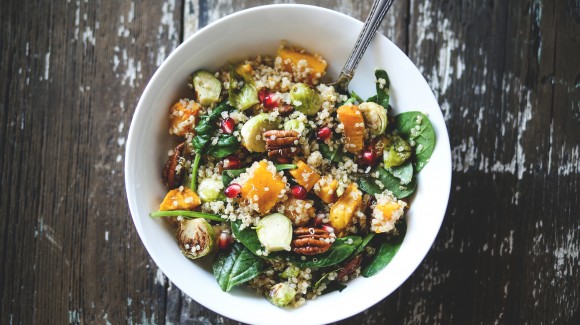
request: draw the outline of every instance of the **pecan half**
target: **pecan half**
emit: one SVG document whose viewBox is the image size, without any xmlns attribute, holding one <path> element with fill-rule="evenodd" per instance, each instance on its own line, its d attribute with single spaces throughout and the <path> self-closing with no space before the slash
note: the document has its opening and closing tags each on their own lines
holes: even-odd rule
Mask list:
<svg viewBox="0 0 580 325">
<path fill-rule="evenodd" d="M 285 131 L 287 130 L 271 130 L 263 132 L 263 135 L 266 141 L 266 148 L 268 152 L 268 158 L 275 158 L 284 160 L 292 157 L 300 153 L 301 149 L 298 142 L 299 136 L 298 132 L 293 130 Z"/>
<path fill-rule="evenodd" d="M 362 259 L 362 254 L 358 254 L 347 263 L 338 273 L 336 277 L 337 280 L 341 282 L 347 281 L 349 276 L 360 266 Z"/>
<path fill-rule="evenodd" d="M 293 251 L 298 254 L 307 255 L 313 255 L 322 253 L 328 250 L 332 246 L 332 242 L 330 239 L 335 237 L 335 235 L 323 229 L 308 227 L 299 227 L 294 230 L 295 239 L 292 242 Z"/>
<path fill-rule="evenodd" d="M 180 144 L 174 149 L 174 153 L 168 159 L 164 167 L 162 174 L 162 179 L 165 185 L 169 189 L 174 189 L 176 185 L 181 182 L 182 174 L 180 170 L 179 174 L 176 170 L 180 158 L 185 148 L 185 142 Z"/>
</svg>

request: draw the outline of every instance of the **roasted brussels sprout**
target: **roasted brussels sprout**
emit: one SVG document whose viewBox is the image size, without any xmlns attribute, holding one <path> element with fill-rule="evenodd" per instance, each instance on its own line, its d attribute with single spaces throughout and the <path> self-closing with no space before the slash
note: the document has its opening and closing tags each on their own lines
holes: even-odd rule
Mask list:
<svg viewBox="0 0 580 325">
<path fill-rule="evenodd" d="M 216 237 L 215 231 L 209 223 L 204 218 L 197 218 L 193 219 L 187 219 L 181 222 L 177 231 L 176 235 L 180 249 L 187 258 L 196 259 L 205 256 L 213 250 Z"/>
<path fill-rule="evenodd" d="M 246 110 L 254 105 L 259 103 L 258 94 L 251 74 L 252 68 L 250 65 L 241 65 L 239 66 L 232 66 L 230 73 L 230 80 L 229 97 L 228 99 L 231 105 L 242 111 Z M 243 87 L 237 88 L 238 83 L 243 83 Z"/>
<path fill-rule="evenodd" d="M 219 101 L 219 97 L 221 92 L 221 82 L 212 74 L 208 72 L 203 70 L 199 70 L 193 74 L 192 80 L 192 84 L 194 88 L 196 95 L 196 100 L 201 104 L 206 106 L 210 105 Z"/>
<path fill-rule="evenodd" d="M 387 116 L 387 110 L 382 106 L 376 103 L 372 102 L 365 102 L 359 105 L 359 109 L 363 114 L 364 121 L 369 130 L 372 137 L 378 136 L 384 133 L 386 129 L 388 121 Z"/>
<path fill-rule="evenodd" d="M 292 238 L 292 222 L 284 215 L 279 213 L 275 213 L 263 217 L 259 222 L 256 230 L 258 238 L 261 244 L 270 252 L 285 250 L 289 251 Z"/>
<path fill-rule="evenodd" d="M 200 182 L 198 186 L 197 193 L 200 198 L 203 202 L 211 202 L 216 201 L 221 193 L 224 186 L 222 181 L 209 178 L 205 178 Z"/>
<path fill-rule="evenodd" d="M 290 284 L 283 282 L 285 283 L 278 283 L 271 287 L 268 298 L 271 303 L 279 307 L 287 306 L 294 298 L 296 294 L 296 290 L 289 285 Z"/>
<path fill-rule="evenodd" d="M 242 145 L 247 148 L 251 152 L 266 152 L 266 144 L 264 138 L 263 140 L 262 132 L 269 130 L 275 129 L 278 124 L 278 120 L 265 113 L 261 113 L 249 119 L 242 127 L 241 131 L 242 141 Z"/>
<path fill-rule="evenodd" d="M 309 86 L 303 83 L 296 83 L 292 88 L 290 92 L 290 96 L 292 103 L 296 108 L 299 111 L 307 115 L 314 115 L 320 110 L 322 106 L 323 100 L 320 94 L 315 90 Z"/>
<path fill-rule="evenodd" d="M 284 123 L 284 130 L 289 131 L 297 131 L 298 133 L 302 133 L 305 129 L 306 128 L 304 123 L 294 119 L 293 120 L 289 120 Z"/>
<path fill-rule="evenodd" d="M 286 279 L 292 278 L 298 276 L 300 270 L 297 266 L 289 265 L 280 275 L 280 277 Z"/>
<path fill-rule="evenodd" d="M 384 165 L 387 168 L 395 167 L 401 165 L 411 157 L 412 149 L 408 142 L 404 140 L 404 139 L 397 135 L 393 135 L 388 141 L 388 144 L 383 151 Z"/>
</svg>

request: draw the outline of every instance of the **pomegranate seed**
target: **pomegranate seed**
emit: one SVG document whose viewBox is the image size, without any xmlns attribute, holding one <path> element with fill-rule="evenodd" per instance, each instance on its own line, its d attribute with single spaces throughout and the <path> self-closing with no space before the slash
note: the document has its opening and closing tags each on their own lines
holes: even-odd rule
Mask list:
<svg viewBox="0 0 580 325">
<path fill-rule="evenodd" d="M 241 187 L 240 185 L 236 183 L 232 183 L 224 190 L 224 194 L 229 198 L 233 198 L 237 197 L 240 193 L 241 191 Z"/>
<path fill-rule="evenodd" d="M 325 224 L 321 226 L 321 230 L 322 229 L 329 233 L 334 233 L 335 230 L 334 229 L 331 225 L 327 224 Z"/>
<path fill-rule="evenodd" d="M 224 230 L 219 233 L 217 240 L 218 247 L 220 250 L 224 250 L 228 249 L 233 242 L 233 239 L 229 231 Z"/>
<path fill-rule="evenodd" d="M 272 109 L 278 107 L 279 103 L 279 101 L 276 95 L 276 94 L 271 93 L 265 88 L 263 88 L 258 94 L 260 102 L 262 103 L 265 109 Z"/>
<path fill-rule="evenodd" d="M 262 104 L 264 101 L 266 96 L 270 93 L 268 89 L 266 88 L 262 88 L 259 92 L 258 94 L 259 100 Z"/>
<path fill-rule="evenodd" d="M 332 132 L 330 128 L 328 127 L 322 127 L 322 128 L 318 130 L 317 135 L 320 140 L 325 140 L 329 138 L 330 138 Z"/>
<path fill-rule="evenodd" d="M 370 166 L 374 164 L 376 160 L 377 156 L 373 150 L 367 149 L 368 150 L 364 150 L 362 154 L 362 159 L 365 164 Z"/>
<path fill-rule="evenodd" d="M 237 156 L 231 155 L 225 158 L 223 162 L 223 168 L 227 170 L 228 169 L 236 169 L 240 168 L 241 164 L 241 163 L 240 159 Z"/>
<path fill-rule="evenodd" d="M 224 133 L 231 134 L 232 134 L 235 128 L 235 121 L 231 118 L 228 117 L 222 121 L 221 127 L 224 132 Z"/>
<path fill-rule="evenodd" d="M 301 200 L 306 198 L 307 194 L 307 192 L 305 188 L 299 185 L 296 185 L 291 188 L 291 192 L 294 197 Z"/>
</svg>

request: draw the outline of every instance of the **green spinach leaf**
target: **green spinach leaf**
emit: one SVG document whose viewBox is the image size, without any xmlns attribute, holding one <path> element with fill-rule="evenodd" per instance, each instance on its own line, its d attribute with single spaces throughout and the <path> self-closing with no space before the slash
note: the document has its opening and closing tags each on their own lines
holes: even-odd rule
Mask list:
<svg viewBox="0 0 580 325">
<path fill-rule="evenodd" d="M 362 240 L 361 244 L 360 244 L 352 255 L 353 257 L 357 255 L 363 251 L 364 249 L 370 242 L 375 236 L 377 234 L 370 232 L 372 233 L 367 234 Z"/>
<path fill-rule="evenodd" d="M 380 243 L 376 252 L 368 262 L 364 263 L 361 272 L 364 277 L 370 277 L 377 274 L 387 266 L 391 261 L 399 249 L 402 243 L 406 233 L 406 221 L 404 221 L 397 225 L 398 236 L 394 237 L 388 237 L 382 236 L 377 238 L 384 239 Z"/>
<path fill-rule="evenodd" d="M 414 142 L 415 142 L 414 151 L 416 159 L 416 165 L 415 169 L 417 174 L 427 163 L 433 152 L 435 145 L 435 133 L 432 125 L 427 116 L 420 112 L 407 112 L 399 114 L 395 118 L 396 129 L 403 135 Z"/>
<path fill-rule="evenodd" d="M 227 156 L 233 153 L 239 149 L 240 143 L 236 137 L 230 134 L 220 134 L 217 143 L 214 145 L 209 146 L 206 153 L 214 157 L 218 158 L 222 158 Z"/>
<path fill-rule="evenodd" d="M 343 292 L 342 291 L 347 288 L 347 285 L 335 281 L 331 281 L 333 282 L 328 283 L 326 288 L 322 291 L 321 295 L 322 295 L 335 291 Z"/>
<path fill-rule="evenodd" d="M 347 237 L 337 238 L 334 242 L 330 249 L 323 253 L 312 256 L 299 256 L 295 254 L 289 255 L 286 259 L 301 268 L 320 268 L 335 265 L 343 261 L 351 255 L 362 242 L 361 236 L 348 236 Z M 353 242 L 348 244 L 349 239 Z"/>
<path fill-rule="evenodd" d="M 333 151 L 332 151 L 326 143 L 319 143 L 319 150 L 323 157 L 331 161 L 332 162 L 338 163 L 342 162 L 344 157 L 348 157 L 348 156 L 343 150 L 342 146 L 337 147 L 337 149 Z"/>
<path fill-rule="evenodd" d="M 389 190 L 399 199 L 407 197 L 414 193 L 417 183 L 414 176 L 408 184 L 401 184 L 401 180 L 393 175 L 388 170 L 379 167 L 371 171 L 370 174 L 362 176 L 356 181 L 361 190 L 369 194 L 374 195 L 384 192 L 384 190 Z M 377 183 L 377 181 L 384 185 L 382 189 Z M 378 172 L 378 178 L 371 176 Z"/>
<path fill-rule="evenodd" d="M 241 244 L 235 243 L 230 251 L 220 251 L 213 262 L 213 273 L 221 289 L 227 292 L 236 286 L 244 283 L 252 279 L 260 274 L 263 267 L 263 260 L 253 254 Z"/>
<path fill-rule="evenodd" d="M 375 70 L 376 84 L 376 89 L 377 93 L 376 98 L 376 103 L 382 106 L 386 109 L 389 107 L 389 103 L 390 95 L 389 97 L 390 80 L 385 70 L 378 69 Z M 382 83 L 383 79 L 386 82 Z"/>
<path fill-rule="evenodd" d="M 414 173 L 413 170 L 413 165 L 409 160 L 402 165 L 390 168 L 390 170 L 388 170 L 392 175 L 400 180 L 400 184 L 405 185 L 407 185 L 412 181 Z"/>
<path fill-rule="evenodd" d="M 240 229 L 242 224 L 241 221 L 236 221 L 231 223 L 231 226 L 233 234 L 240 242 L 254 254 L 259 250 L 262 250 L 263 248 L 258 238 L 256 230 L 249 227 L 245 227 L 244 229 Z"/>
</svg>

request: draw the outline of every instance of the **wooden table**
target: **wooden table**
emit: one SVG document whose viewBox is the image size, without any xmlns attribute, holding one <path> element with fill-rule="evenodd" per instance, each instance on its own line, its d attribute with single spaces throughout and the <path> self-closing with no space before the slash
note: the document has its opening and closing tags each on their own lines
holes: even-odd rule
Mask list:
<svg viewBox="0 0 580 325">
<path fill-rule="evenodd" d="M 376 305 L 340 324 L 459 324 L 580 323 L 580 2 L 571 0 L 472 1 L 446 0 L 426 1 L 398 0 L 380 30 L 400 47 L 420 69 L 435 93 L 447 122 L 453 153 L 453 185 L 448 211 L 440 233 L 428 256 L 401 288 Z M 236 324 L 199 305 L 176 289 L 153 263 L 137 235 L 128 211 L 124 189 L 123 166 L 126 135 L 139 96 L 158 65 L 182 40 L 210 22 L 241 9 L 271 3 L 265 0 L 59 1 L 0 1 L 0 323 L 5 324 L 177 324 Z M 324 6 L 364 20 L 370 7 L 370 1 L 343 0 L 331 1 L 298 1 Z"/>
</svg>

